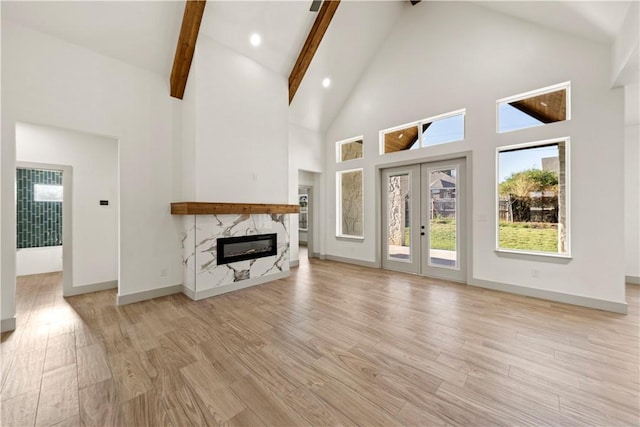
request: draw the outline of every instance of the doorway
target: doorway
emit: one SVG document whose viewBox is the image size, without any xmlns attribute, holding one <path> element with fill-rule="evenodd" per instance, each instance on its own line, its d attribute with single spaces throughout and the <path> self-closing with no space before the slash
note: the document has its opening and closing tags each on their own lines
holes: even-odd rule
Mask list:
<svg viewBox="0 0 640 427">
<path fill-rule="evenodd" d="M 72 168 L 66 165 L 29 162 L 16 162 L 16 276 L 20 276 L 61 272 L 63 279 L 63 290 L 69 289 L 72 285 L 72 234 L 71 230 L 72 218 Z"/>
<path fill-rule="evenodd" d="M 466 164 L 465 158 L 445 161 L 424 163 L 382 170 L 382 266 L 386 269 L 463 282 L 466 281 L 466 208 L 465 184 Z"/>
</svg>

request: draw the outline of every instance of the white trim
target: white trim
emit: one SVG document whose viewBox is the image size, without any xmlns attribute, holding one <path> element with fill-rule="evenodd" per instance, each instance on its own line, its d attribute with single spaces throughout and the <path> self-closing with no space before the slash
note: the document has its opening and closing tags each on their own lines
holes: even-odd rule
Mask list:
<svg viewBox="0 0 640 427">
<path fill-rule="evenodd" d="M 350 138 L 339 141 L 336 142 L 336 163 L 340 163 L 352 161 L 357 160 L 364 158 L 364 135 L 359 136 Z M 341 146 L 352 142 L 356 142 L 360 141 L 363 147 L 361 155 L 359 158 L 346 160 L 345 161 L 341 160 L 342 156 L 341 150 Z"/>
<path fill-rule="evenodd" d="M 570 260 L 573 259 L 571 255 L 561 254 L 562 253 L 544 252 L 538 251 L 520 250 L 514 249 L 496 248 L 495 252 L 499 254 L 503 253 L 506 254 L 522 255 L 539 256 L 557 258 L 566 259 Z"/>
<path fill-rule="evenodd" d="M 629 284 L 633 284 L 640 285 L 640 276 L 634 276 L 629 275 L 625 276 L 625 282 Z"/>
<path fill-rule="evenodd" d="M 342 234 L 334 236 L 338 239 L 353 240 L 363 241 L 366 239 L 362 236 L 352 235 L 340 235 Z"/>
<path fill-rule="evenodd" d="M 364 267 L 375 268 L 380 268 L 377 262 L 367 261 L 349 258 L 331 255 L 327 254 L 322 254 L 319 258 L 323 260 L 329 260 L 329 261 L 345 263 Z"/>
<path fill-rule="evenodd" d="M 428 123 L 432 123 L 444 119 L 462 115 L 463 117 L 463 137 L 460 139 L 444 142 L 442 144 L 453 142 L 461 141 L 466 138 L 466 108 L 462 108 L 457 110 L 445 113 L 404 124 L 385 129 L 379 131 L 379 155 L 392 154 L 390 153 L 385 153 L 384 148 L 384 134 L 415 126 L 418 127 L 418 136 L 417 138 L 418 148 L 426 148 L 430 146 L 422 146 L 422 134 L 423 136 L 422 125 Z"/>
<path fill-rule="evenodd" d="M 117 279 L 112 281 L 109 281 L 91 284 L 75 286 L 69 291 L 65 293 L 65 297 L 79 295 L 92 292 L 96 292 L 111 289 L 118 288 L 118 283 Z"/>
<path fill-rule="evenodd" d="M 501 134 L 534 127 L 545 125 L 545 124 L 538 125 L 500 131 L 500 119 L 499 110 L 500 104 L 513 102 L 541 95 L 558 91 L 564 89 L 566 92 L 565 115 L 565 121 L 571 120 L 571 81 L 567 81 L 565 82 L 530 91 L 502 98 L 496 101 L 496 118 L 495 122 L 496 128 L 496 133 Z"/>
<path fill-rule="evenodd" d="M 627 303 L 599 299 L 569 294 L 517 285 L 496 282 L 478 279 L 473 279 L 470 283 L 472 286 L 506 292 L 536 298 L 585 307 L 623 314 L 627 314 Z"/>
<path fill-rule="evenodd" d="M 364 240 L 364 168 L 356 168 L 352 169 L 336 171 L 336 225 L 335 236 L 338 238 L 359 239 Z M 343 234 L 342 231 L 342 174 L 353 172 L 357 172 L 361 172 L 361 204 L 363 236 Z"/>
<path fill-rule="evenodd" d="M 178 293 L 183 292 L 184 286 L 180 284 L 178 285 L 174 285 L 162 288 L 143 291 L 131 294 L 123 295 L 118 294 L 116 297 L 116 305 L 124 305 L 138 302 L 165 296 L 172 295 Z"/>
<path fill-rule="evenodd" d="M 545 257 L 550 257 L 572 259 L 571 252 L 571 185 L 570 136 L 556 138 L 498 147 L 496 148 L 495 167 L 495 178 L 494 182 L 495 188 L 494 208 L 495 220 L 495 252 L 518 254 L 533 255 Z M 499 187 L 500 181 L 499 156 L 501 152 L 531 148 L 547 145 L 560 142 L 564 142 L 565 146 L 565 200 L 566 207 L 565 224 L 567 238 L 566 245 L 567 250 L 566 253 L 560 253 L 544 252 L 503 248 L 499 247 L 499 227 L 500 223 L 499 206 Z"/>
<path fill-rule="evenodd" d="M 190 290 L 184 291 L 183 292 L 192 299 L 196 301 L 207 298 L 230 292 L 265 283 L 285 278 L 290 275 L 290 271 L 284 271 L 279 273 L 256 277 L 229 284 L 195 292 Z"/>
<path fill-rule="evenodd" d="M 11 317 L 13 318 L 3 319 L 0 322 L 0 332 L 4 333 L 5 332 L 14 331 L 16 328 L 16 317 Z"/>
</svg>

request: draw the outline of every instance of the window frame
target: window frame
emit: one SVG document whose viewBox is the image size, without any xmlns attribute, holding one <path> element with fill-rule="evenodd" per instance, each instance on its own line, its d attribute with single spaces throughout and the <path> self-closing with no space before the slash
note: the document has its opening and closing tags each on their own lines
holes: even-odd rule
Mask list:
<svg viewBox="0 0 640 427">
<path fill-rule="evenodd" d="M 564 82 L 518 94 L 502 98 L 496 101 L 495 117 L 496 133 L 501 134 L 539 127 L 543 127 L 550 124 L 571 120 L 571 81 Z M 526 127 L 515 129 L 500 131 L 500 105 L 503 103 L 509 103 L 562 90 L 563 88 L 566 92 L 566 115 L 565 120 L 561 121 Z"/>
<path fill-rule="evenodd" d="M 336 163 L 340 163 L 349 162 L 362 159 L 364 158 L 364 137 L 362 135 L 350 138 L 339 141 L 336 142 Z M 354 159 L 342 160 L 342 146 L 351 143 L 360 141 L 362 145 L 362 151 L 360 157 Z"/>
<path fill-rule="evenodd" d="M 500 253 L 531 255 L 544 257 L 572 259 L 571 242 L 572 229 L 571 224 L 571 185 L 570 136 L 549 139 L 497 147 L 495 161 L 495 177 L 494 181 L 495 191 L 494 203 L 495 221 L 495 252 Z M 566 253 L 513 249 L 500 247 L 500 230 L 499 193 L 500 166 L 499 161 L 499 156 L 501 152 L 530 148 L 534 148 L 564 142 L 565 148 L 565 218 L 566 240 Z"/>
<path fill-rule="evenodd" d="M 416 121 L 411 122 L 385 129 L 379 131 L 379 155 L 386 155 L 401 152 L 412 151 L 409 149 L 385 153 L 385 134 L 411 127 L 416 126 L 418 127 L 418 135 L 417 139 L 418 145 L 417 150 L 430 147 L 463 141 L 466 139 L 466 108 L 462 108 L 457 110 L 441 114 Z M 423 145 L 423 138 L 424 132 L 422 129 L 424 124 L 431 123 L 460 115 L 463 117 L 462 137 L 463 138 L 432 145 Z"/>
<path fill-rule="evenodd" d="M 364 168 L 355 168 L 336 171 L 336 237 L 341 239 L 364 240 Z M 362 228 L 361 235 L 352 235 L 343 233 L 342 224 L 342 178 L 344 173 L 361 172 L 361 198 L 360 202 L 361 206 L 361 216 Z"/>
</svg>

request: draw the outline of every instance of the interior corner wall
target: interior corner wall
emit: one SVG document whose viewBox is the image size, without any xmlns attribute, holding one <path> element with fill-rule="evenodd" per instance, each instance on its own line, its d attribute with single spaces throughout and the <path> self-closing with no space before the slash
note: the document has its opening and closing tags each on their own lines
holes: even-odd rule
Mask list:
<svg viewBox="0 0 640 427">
<path fill-rule="evenodd" d="M 17 122 L 35 123 L 117 138 L 119 145 L 119 202 L 120 210 L 119 235 L 119 295 L 128 295 L 183 283 L 179 232 L 170 214 L 170 204 L 177 196 L 173 182 L 181 176 L 172 158 L 177 143 L 174 130 L 176 110 L 181 108 L 179 101 L 170 97 L 167 78 L 12 23 L 2 21 L 2 166 L 1 170 L 2 206 L 2 317 L 13 316 L 15 304 L 15 209 L 13 197 L 16 159 L 15 128 Z"/>
<path fill-rule="evenodd" d="M 288 199 L 288 86 L 287 79 L 247 57 L 232 50 L 205 35 L 198 37 L 198 47 L 195 53 L 195 75 L 190 77 L 189 85 L 195 82 L 197 89 L 195 96 L 195 195 L 196 201 L 212 202 L 263 203 L 285 203 Z"/>
<path fill-rule="evenodd" d="M 73 254 L 73 287 L 114 281 L 118 279 L 117 241 L 118 206 L 117 191 L 118 145 L 115 139 L 57 128 L 18 123 L 16 127 L 16 158 L 18 162 L 31 162 L 72 166 L 72 183 L 73 200 L 72 204 Z M 107 200 L 110 205 L 100 206 L 100 200 Z"/>
<path fill-rule="evenodd" d="M 395 28 L 380 49 L 328 131 L 325 146 L 325 185 L 327 197 L 323 204 L 328 225 L 325 229 L 327 254 L 367 262 L 378 262 L 377 248 L 380 243 L 377 169 L 403 162 L 423 162 L 438 157 L 472 153 L 472 266 L 472 281 L 486 281 L 584 297 L 621 304 L 625 303 L 624 268 L 624 189 L 624 155 L 623 94 L 621 89 L 610 89 L 611 53 L 608 46 L 523 21 L 468 2 L 422 2 L 404 12 Z M 496 147 L 571 136 L 571 229 L 572 259 L 566 262 L 526 255 L 503 256 L 495 251 L 496 221 L 495 191 L 496 185 Z M 571 80 L 572 120 L 501 134 L 496 134 L 496 100 Z M 379 155 L 379 130 L 457 110 L 466 107 L 465 140 L 426 148 L 383 155 Z M 364 241 L 353 241 L 335 238 L 336 206 L 335 171 L 364 167 Z M 358 135 L 364 135 L 364 158 L 339 164 L 335 163 L 335 142 Z M 538 270 L 540 277 L 533 277 L 532 269 Z"/>
<path fill-rule="evenodd" d="M 290 123 L 289 128 L 289 195 L 288 202 L 297 205 L 298 199 L 299 171 L 313 172 L 314 180 L 322 173 L 324 164 L 324 135 L 320 132 L 312 130 Z M 320 207 L 322 194 L 321 181 L 314 183 L 312 213 L 314 219 L 313 236 L 314 252 L 321 253 L 321 234 L 323 229 L 322 218 Z M 297 214 L 290 223 L 291 243 L 291 260 L 298 260 L 298 249 L 299 241 Z"/>
</svg>

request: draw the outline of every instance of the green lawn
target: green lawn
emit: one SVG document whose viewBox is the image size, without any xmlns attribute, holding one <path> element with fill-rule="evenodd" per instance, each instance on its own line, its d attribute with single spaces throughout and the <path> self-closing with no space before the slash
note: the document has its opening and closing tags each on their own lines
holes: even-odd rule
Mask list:
<svg viewBox="0 0 640 427">
<path fill-rule="evenodd" d="M 455 219 L 431 219 L 431 249 L 456 250 L 456 224 Z"/>
<path fill-rule="evenodd" d="M 557 241 L 558 237 L 557 224 L 537 223 L 513 223 L 501 222 L 499 232 L 499 248 L 525 250 L 547 252 L 557 252 Z M 431 248 L 435 249 L 450 250 L 456 250 L 456 236 L 455 234 L 456 224 L 454 219 L 433 219 L 431 222 Z M 409 246 L 409 229 L 407 228 L 405 234 L 405 245 Z"/>
<path fill-rule="evenodd" d="M 431 248 L 436 249 L 451 250 L 455 250 L 456 247 L 455 234 L 456 227 L 454 219 L 433 219 L 431 222 Z M 410 246 L 410 228 L 405 228 L 405 239 L 404 246 Z"/>
<path fill-rule="evenodd" d="M 551 252 L 557 252 L 558 248 L 558 237 L 557 224 L 537 223 L 528 223 L 524 222 L 518 223 L 513 223 L 501 222 L 499 229 L 499 248 Z"/>
</svg>

